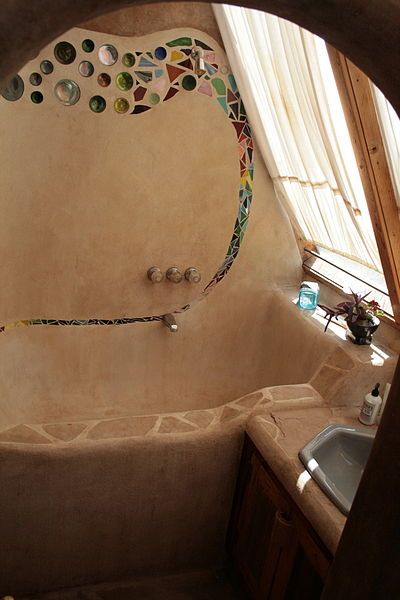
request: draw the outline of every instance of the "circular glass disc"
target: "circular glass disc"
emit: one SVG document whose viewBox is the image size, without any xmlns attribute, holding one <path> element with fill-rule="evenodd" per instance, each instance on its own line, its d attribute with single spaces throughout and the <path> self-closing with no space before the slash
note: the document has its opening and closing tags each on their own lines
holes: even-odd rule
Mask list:
<svg viewBox="0 0 400 600">
<path fill-rule="evenodd" d="M 118 58 L 118 51 L 114 46 L 106 44 L 100 47 L 98 53 L 99 59 L 101 63 L 107 66 L 111 66 L 111 65 L 115 64 Z"/>
<path fill-rule="evenodd" d="M 24 83 L 22 79 L 18 74 L 9 81 L 7 85 L 2 91 L 2 95 L 6 100 L 11 101 L 15 101 L 19 99 L 23 95 L 24 89 Z"/>
<path fill-rule="evenodd" d="M 194 90 L 197 84 L 196 78 L 191 75 L 187 75 L 183 77 L 182 82 L 182 86 L 185 90 L 190 91 Z"/>
<path fill-rule="evenodd" d="M 122 72 L 117 75 L 116 80 L 117 87 L 122 91 L 127 91 L 131 89 L 133 85 L 133 79 L 131 75 L 127 72 Z"/>
<path fill-rule="evenodd" d="M 88 61 L 82 61 L 79 65 L 78 69 L 80 74 L 84 77 L 89 77 L 93 75 L 94 71 L 94 67 L 92 63 Z"/>
<path fill-rule="evenodd" d="M 155 57 L 159 60 L 163 60 L 166 58 L 167 54 L 167 52 L 165 48 L 161 46 L 159 47 L 157 47 L 154 52 Z"/>
<path fill-rule="evenodd" d="M 85 52 L 89 53 L 93 51 L 95 46 L 94 42 L 90 39 L 85 39 L 82 43 L 82 48 Z"/>
<path fill-rule="evenodd" d="M 71 106 L 77 103 L 80 97 L 80 89 L 77 83 L 72 80 L 68 79 L 64 79 L 59 81 L 56 85 L 54 89 L 55 96 L 63 105 L 67 106 Z"/>
<path fill-rule="evenodd" d="M 104 98 L 98 95 L 91 97 L 89 101 L 89 106 L 92 111 L 96 113 L 100 113 L 104 111 L 106 107 L 106 102 Z"/>
<path fill-rule="evenodd" d="M 42 77 L 39 73 L 35 72 L 30 75 L 29 80 L 31 84 L 32 85 L 37 86 L 41 84 L 42 82 Z"/>
<path fill-rule="evenodd" d="M 104 87 L 108 87 L 109 86 L 111 82 L 111 78 L 109 74 L 105 73 L 101 73 L 100 75 L 99 73 L 97 80 L 100 86 Z"/>
<path fill-rule="evenodd" d="M 117 113 L 121 114 L 126 113 L 129 109 L 129 103 L 127 99 L 123 98 L 117 98 L 114 103 L 114 108 Z"/>
<path fill-rule="evenodd" d="M 73 45 L 65 41 L 57 43 L 54 49 L 54 54 L 56 58 L 60 63 L 65 65 L 70 64 L 75 60 L 76 56 L 76 51 Z"/>
<path fill-rule="evenodd" d="M 42 73 L 47 75 L 52 73 L 54 69 L 53 63 L 51 61 L 47 60 L 43 60 L 40 65 L 40 69 Z"/>
<path fill-rule="evenodd" d="M 36 104 L 40 104 L 43 100 L 43 95 L 42 93 L 38 91 L 35 91 L 31 93 L 31 101 Z"/>
<path fill-rule="evenodd" d="M 134 66 L 135 62 L 135 56 L 131 53 L 125 53 L 122 58 L 122 62 L 126 67 L 130 67 Z"/>
</svg>

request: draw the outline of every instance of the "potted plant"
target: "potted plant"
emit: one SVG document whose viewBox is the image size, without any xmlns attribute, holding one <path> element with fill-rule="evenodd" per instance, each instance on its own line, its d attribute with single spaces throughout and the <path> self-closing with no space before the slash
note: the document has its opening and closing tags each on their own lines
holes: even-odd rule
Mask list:
<svg viewBox="0 0 400 600">
<path fill-rule="evenodd" d="M 367 301 L 365 300 L 369 293 L 363 295 L 352 292 L 348 296 L 348 300 L 340 303 L 333 309 L 320 304 L 319 305 L 325 312 L 328 320 L 324 330 L 325 332 L 332 319 L 343 316 L 348 328 L 351 330 L 353 342 L 360 345 L 367 345 L 371 344 L 372 336 L 378 327 L 380 323 L 378 316 L 384 314 L 377 301 L 373 300 Z"/>
</svg>

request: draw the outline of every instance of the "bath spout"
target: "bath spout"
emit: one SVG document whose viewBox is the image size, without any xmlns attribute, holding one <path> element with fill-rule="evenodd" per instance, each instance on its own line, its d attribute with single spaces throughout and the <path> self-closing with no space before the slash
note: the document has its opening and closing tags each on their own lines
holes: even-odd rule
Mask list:
<svg viewBox="0 0 400 600">
<path fill-rule="evenodd" d="M 168 314 L 163 315 L 162 320 L 163 324 L 167 326 L 171 332 L 175 332 L 178 330 L 178 326 L 174 317 L 173 314 L 168 313 Z"/>
</svg>

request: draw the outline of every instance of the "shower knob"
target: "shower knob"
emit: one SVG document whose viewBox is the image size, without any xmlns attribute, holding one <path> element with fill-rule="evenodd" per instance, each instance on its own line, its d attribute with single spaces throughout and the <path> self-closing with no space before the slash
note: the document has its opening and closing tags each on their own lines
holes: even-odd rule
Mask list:
<svg viewBox="0 0 400 600">
<path fill-rule="evenodd" d="M 193 267 L 191 267 L 185 270 L 185 279 L 191 283 L 199 283 L 201 279 L 201 275 L 197 268 Z"/>
<path fill-rule="evenodd" d="M 181 282 L 183 277 L 182 274 L 177 267 L 171 267 L 166 271 L 166 276 L 168 280 L 174 283 L 179 283 Z"/>
<path fill-rule="evenodd" d="M 164 276 L 162 272 L 159 268 L 154 266 L 149 269 L 148 268 L 147 275 L 148 279 L 153 283 L 159 283 L 163 280 Z"/>
</svg>

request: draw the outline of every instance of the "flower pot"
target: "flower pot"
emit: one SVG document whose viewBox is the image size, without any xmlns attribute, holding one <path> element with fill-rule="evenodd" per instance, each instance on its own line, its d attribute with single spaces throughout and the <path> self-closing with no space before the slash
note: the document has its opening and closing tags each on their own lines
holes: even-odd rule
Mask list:
<svg viewBox="0 0 400 600">
<path fill-rule="evenodd" d="M 358 320 L 352 323 L 347 321 L 347 325 L 352 335 L 351 336 L 353 343 L 360 345 L 370 345 L 372 340 L 372 336 L 377 329 L 381 321 L 375 316 L 371 315 L 371 319 Z"/>
</svg>

